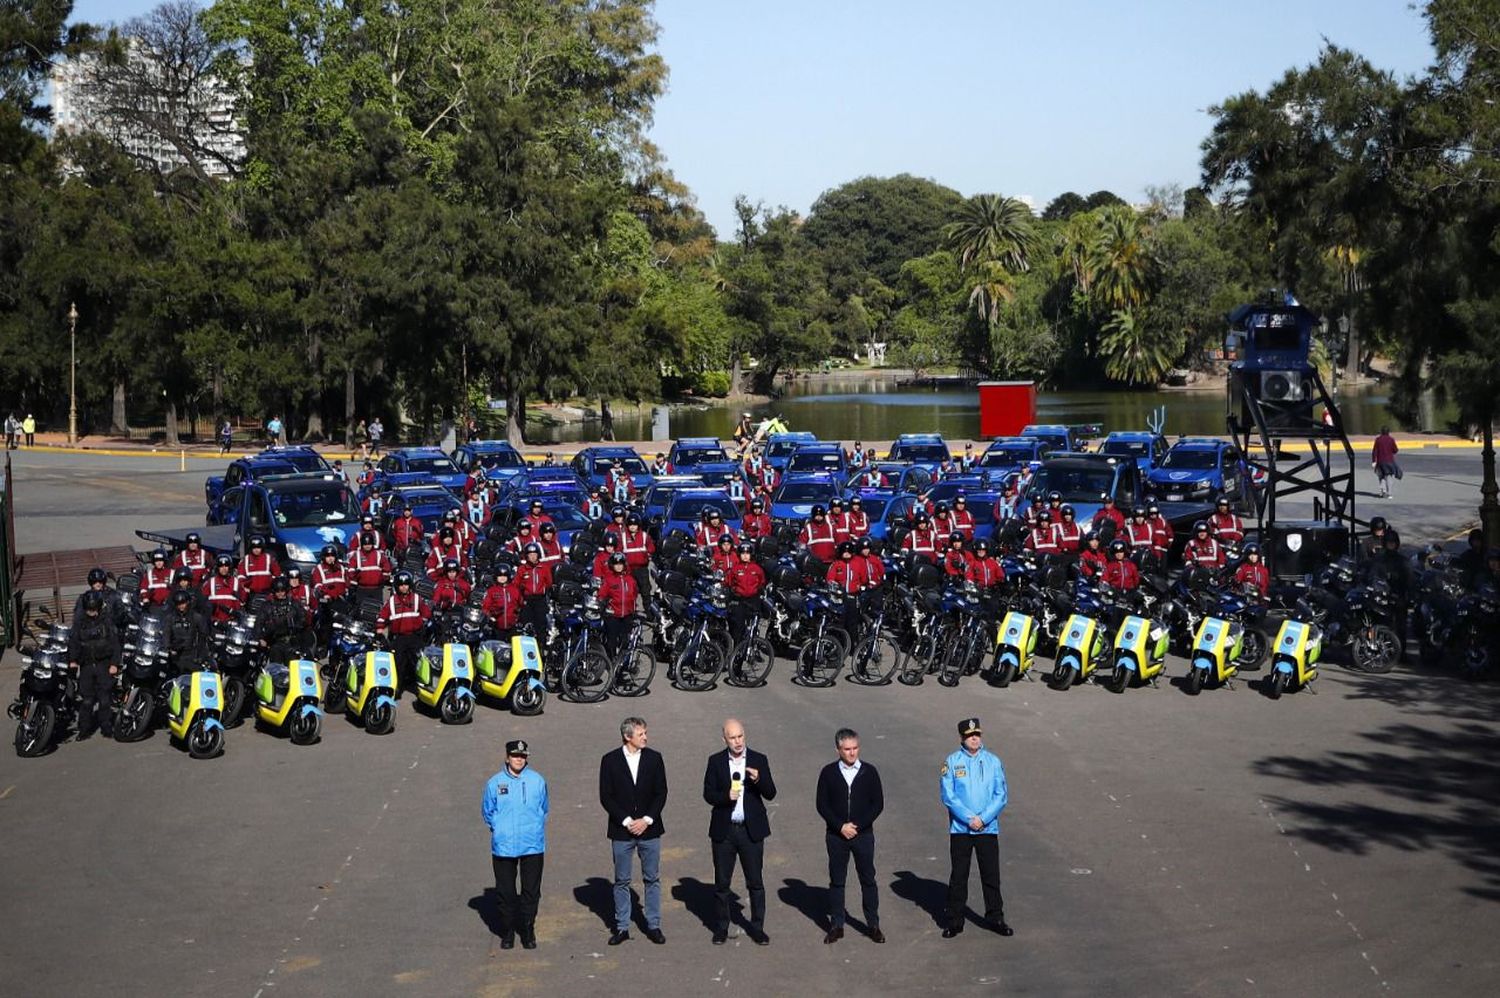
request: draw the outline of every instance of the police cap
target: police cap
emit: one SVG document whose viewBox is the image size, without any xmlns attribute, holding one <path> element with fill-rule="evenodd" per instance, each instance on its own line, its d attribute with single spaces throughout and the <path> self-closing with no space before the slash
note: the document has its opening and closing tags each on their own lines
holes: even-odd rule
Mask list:
<svg viewBox="0 0 1500 998">
<path fill-rule="evenodd" d="M 529 747 L 527 742 L 521 738 L 515 740 L 511 740 L 506 743 L 506 754 L 525 757 L 529 756 Z"/>
<path fill-rule="evenodd" d="M 982 730 L 979 718 L 975 717 L 971 717 L 960 721 L 957 726 L 958 731 L 962 737 L 982 734 Z"/>
</svg>

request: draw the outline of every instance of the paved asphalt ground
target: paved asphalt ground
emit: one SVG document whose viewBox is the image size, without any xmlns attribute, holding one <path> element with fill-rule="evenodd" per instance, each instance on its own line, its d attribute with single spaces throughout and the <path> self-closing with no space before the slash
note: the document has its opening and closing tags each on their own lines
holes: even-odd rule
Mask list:
<svg viewBox="0 0 1500 998">
<path fill-rule="evenodd" d="M 397 731 L 379 739 L 331 717 L 320 744 L 302 749 L 245 726 L 232 731 L 224 758 L 195 763 L 159 732 L 141 744 L 68 743 L 40 760 L 0 755 L 0 977 L 13 995 L 505 995 L 861 993 L 1207 995 L 1493 994 L 1500 966 L 1490 947 L 1500 925 L 1498 689 L 1407 669 L 1377 678 L 1328 666 L 1316 690 L 1272 702 L 1247 683 L 1190 698 L 1170 683 L 1117 696 L 1092 686 L 1057 694 L 1036 681 L 997 691 L 977 685 L 800 690 L 780 662 L 767 688 L 686 694 L 659 684 L 646 698 L 587 706 L 550 701 L 544 716 L 520 720 L 486 707 L 470 727 L 448 730 L 403 702 Z M 22 551 L 131 541 L 131 528 L 197 523 L 206 460 L 185 474 L 152 459 L 25 455 L 16 459 L 17 537 Z M 727 714 L 744 719 L 751 744 L 769 755 L 779 788 L 766 867 L 772 947 L 709 945 L 712 872 L 699 779 Z M 597 758 L 618 744 L 617 721 L 634 712 L 646 717 L 671 781 L 663 863 L 665 947 L 636 938 L 619 948 L 606 948 L 610 861 L 596 794 Z M 956 940 L 942 941 L 937 920 L 947 882 L 946 825 L 937 796 L 938 766 L 956 743 L 955 721 L 976 713 L 1009 771 L 1011 802 L 1002 822 L 1002 869 L 1010 940 L 973 926 Z M 812 787 L 839 725 L 855 726 L 886 784 L 887 811 L 876 826 L 885 947 L 852 933 L 834 947 L 821 944 L 826 867 Z M 491 930 L 490 871 L 478 800 L 506 738 L 527 736 L 553 799 L 537 951 L 501 952 Z M 1379 503 L 1411 540 L 1433 539 L 1466 524 L 1477 501 L 1477 454 L 1412 456 L 1399 498 Z M 15 689 L 14 653 L 0 666 L 0 690 Z"/>
</svg>

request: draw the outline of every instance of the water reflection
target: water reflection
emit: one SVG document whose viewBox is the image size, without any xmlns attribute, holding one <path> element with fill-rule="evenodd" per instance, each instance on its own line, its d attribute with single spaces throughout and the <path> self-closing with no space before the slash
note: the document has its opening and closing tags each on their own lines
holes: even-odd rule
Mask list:
<svg viewBox="0 0 1500 998">
<path fill-rule="evenodd" d="M 978 402 L 976 389 L 915 389 L 899 387 L 895 378 L 838 378 L 795 381 L 782 399 L 766 404 L 729 406 L 671 407 L 670 424 L 672 436 L 729 436 L 740 412 L 749 410 L 757 419 L 773 412 L 782 415 L 794 429 L 809 430 L 826 439 L 888 440 L 903 432 L 937 431 L 952 439 L 978 436 Z M 1156 408 L 1165 406 L 1167 434 L 1224 434 L 1225 394 L 1221 391 L 1086 392 L 1047 392 L 1038 397 L 1038 422 L 1101 423 L 1107 429 L 1143 429 Z M 1386 410 L 1388 391 L 1381 385 L 1369 385 L 1340 391 L 1340 405 L 1350 434 L 1372 434 L 1392 421 Z M 615 423 L 617 439 L 651 439 L 650 414 L 616 416 Z M 598 423 L 559 426 L 543 439 L 560 442 L 598 439 Z M 1442 430 L 1442 414 L 1429 405 L 1423 407 L 1424 430 Z"/>
</svg>

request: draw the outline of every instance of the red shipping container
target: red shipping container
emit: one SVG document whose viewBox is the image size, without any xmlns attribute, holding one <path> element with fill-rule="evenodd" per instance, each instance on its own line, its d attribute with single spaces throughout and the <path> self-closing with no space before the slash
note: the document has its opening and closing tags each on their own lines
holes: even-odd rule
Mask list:
<svg viewBox="0 0 1500 998">
<path fill-rule="evenodd" d="M 1036 423 L 1036 383 L 1029 381 L 1019 382 L 981 382 L 978 386 L 980 409 L 980 419 L 979 434 L 982 439 L 1017 435 L 1025 426 Z"/>
</svg>

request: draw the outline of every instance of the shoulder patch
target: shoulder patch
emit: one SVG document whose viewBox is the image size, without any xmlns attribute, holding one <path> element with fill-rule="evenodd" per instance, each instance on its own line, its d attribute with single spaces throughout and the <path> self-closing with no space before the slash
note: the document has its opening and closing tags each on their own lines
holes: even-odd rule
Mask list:
<svg viewBox="0 0 1500 998">
<path fill-rule="evenodd" d="M 946 762 L 942 765 L 940 775 L 945 776 L 949 773 L 949 768 Z"/>
</svg>

